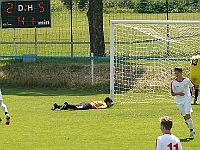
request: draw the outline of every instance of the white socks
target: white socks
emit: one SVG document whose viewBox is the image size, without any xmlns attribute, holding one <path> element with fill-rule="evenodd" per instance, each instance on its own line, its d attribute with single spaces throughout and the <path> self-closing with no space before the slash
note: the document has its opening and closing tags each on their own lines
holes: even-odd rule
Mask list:
<svg viewBox="0 0 200 150">
<path fill-rule="evenodd" d="M 1 89 L 0 90 L 0 100 L 2 100 L 2 96 Z"/>
<path fill-rule="evenodd" d="M 2 103 L 1 107 L 4 112 L 4 113 L 8 112 L 6 105 L 3 103 Z"/>
<path fill-rule="evenodd" d="M 1 89 L 0 90 L 0 97 L 1 105 L 0 106 L 5 114 L 6 114 L 7 117 L 8 115 L 8 111 L 6 106 L 3 102 L 2 100 L 2 96 Z"/>
<path fill-rule="evenodd" d="M 193 129 L 193 123 L 192 118 L 188 119 L 186 121 L 189 129 Z"/>
</svg>

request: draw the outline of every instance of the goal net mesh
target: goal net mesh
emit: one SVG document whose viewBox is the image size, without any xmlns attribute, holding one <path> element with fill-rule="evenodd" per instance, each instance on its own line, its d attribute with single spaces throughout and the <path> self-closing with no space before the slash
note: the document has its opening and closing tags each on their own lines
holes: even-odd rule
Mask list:
<svg viewBox="0 0 200 150">
<path fill-rule="evenodd" d="M 114 98 L 115 102 L 128 103 L 140 103 L 157 102 L 165 100 L 171 97 L 170 94 L 170 84 L 171 80 L 175 77 L 173 69 L 176 67 L 182 67 L 184 72 L 184 76 L 189 77 L 189 72 L 190 58 L 199 50 L 200 36 L 200 24 L 182 23 L 175 24 L 173 21 L 166 23 L 140 23 L 113 23 L 113 42 L 113 48 L 110 49 L 114 51 L 113 54 L 114 68 L 113 72 L 114 82 L 113 80 Z"/>
</svg>

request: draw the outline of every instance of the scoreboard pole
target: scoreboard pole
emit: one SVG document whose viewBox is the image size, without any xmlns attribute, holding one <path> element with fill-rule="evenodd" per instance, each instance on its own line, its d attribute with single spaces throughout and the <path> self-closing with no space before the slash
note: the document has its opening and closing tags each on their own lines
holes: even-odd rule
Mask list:
<svg viewBox="0 0 200 150">
<path fill-rule="evenodd" d="M 35 39 L 35 53 L 37 57 L 38 54 L 38 48 L 37 35 L 37 28 L 35 26 L 35 35 L 34 33 Z"/>
<path fill-rule="evenodd" d="M 16 29 L 14 28 L 13 27 L 14 31 L 14 38 L 13 36 L 14 44 L 14 55 L 15 57 L 17 53 L 16 44 Z"/>
</svg>

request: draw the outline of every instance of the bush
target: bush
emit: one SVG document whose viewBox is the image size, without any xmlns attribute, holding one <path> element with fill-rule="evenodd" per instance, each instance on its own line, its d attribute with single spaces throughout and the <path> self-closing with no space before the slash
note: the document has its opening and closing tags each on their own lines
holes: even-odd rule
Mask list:
<svg viewBox="0 0 200 150">
<path fill-rule="evenodd" d="M 105 13 L 116 12 L 121 12 L 119 13 L 128 12 L 149 13 L 165 13 L 166 11 L 166 1 L 162 0 L 140 0 L 139 2 L 132 0 L 105 0 L 103 1 L 104 7 L 104 11 Z M 168 7 L 168 11 L 174 13 L 194 12 L 199 12 L 200 10 L 200 0 L 181 0 L 183 1 L 177 0 L 169 0 Z M 73 0 L 73 8 L 77 8 L 79 10 L 84 10 L 88 8 L 88 1 L 90 0 Z M 70 0 L 61 0 L 65 6 L 69 9 L 70 7 Z"/>
<path fill-rule="evenodd" d="M 10 86 L 27 87 L 50 88 L 61 88 L 72 89 L 70 88 L 77 89 L 90 89 L 98 91 L 109 91 L 109 68 L 110 70 L 109 64 L 101 64 L 95 65 L 94 69 L 95 75 L 95 83 L 93 86 L 91 83 L 91 68 L 90 64 L 78 63 L 63 64 L 62 60 L 54 60 L 60 63 L 51 63 L 47 60 L 44 59 L 35 63 L 22 63 L 21 60 L 17 60 L 14 62 L 10 61 L 5 65 L 0 68 L 0 84 L 3 86 Z M 75 61 L 74 59 L 70 61 Z"/>
</svg>

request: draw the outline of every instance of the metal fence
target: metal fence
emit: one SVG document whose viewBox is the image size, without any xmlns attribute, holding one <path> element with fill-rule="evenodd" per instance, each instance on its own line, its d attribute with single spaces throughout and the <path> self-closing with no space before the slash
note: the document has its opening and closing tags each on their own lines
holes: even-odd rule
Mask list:
<svg viewBox="0 0 200 150">
<path fill-rule="evenodd" d="M 90 42 L 88 20 L 87 16 L 88 4 L 88 0 L 73 0 L 70 6 L 70 0 L 51 0 L 51 28 L 30 28 L 0 29 L 0 84 L 3 85 L 34 86 L 45 87 L 84 88 L 93 88 L 98 90 L 109 91 L 109 41 L 110 33 L 109 24 L 110 20 L 192 20 L 200 20 L 200 9 L 199 1 L 183 1 L 185 0 L 169 1 L 170 2 L 160 0 L 156 1 L 157 0 L 104 0 L 103 19 L 104 28 L 105 50 L 107 58 L 94 58 L 94 61 L 91 61 L 90 52 Z M 23 56 L 27 55 L 33 54 L 39 58 L 37 63 L 21 63 Z M 54 58 L 66 58 L 68 59 L 55 59 Z M 53 58 L 47 60 L 41 58 Z M 8 58 L 14 58 L 13 60 Z"/>
<path fill-rule="evenodd" d="M 73 1 L 72 8 L 70 6 L 69 0 L 51 0 L 51 12 L 52 28 L 38 28 L 32 29 L 28 28 L 18 29 L 0 29 L 0 57 L 15 56 L 21 56 L 25 54 L 36 54 L 39 56 L 47 56 L 51 57 L 58 56 L 90 56 L 90 47 L 88 23 L 87 14 L 86 16 L 88 4 L 86 0 L 84 0 L 83 7 L 81 4 L 83 1 Z M 181 6 L 187 1 L 176 1 L 173 6 L 169 4 L 169 12 L 167 16 L 166 3 L 161 1 L 144 1 L 120 0 L 118 1 L 104 0 L 104 15 L 103 13 L 104 21 L 104 32 L 106 48 L 106 54 L 109 55 L 109 20 L 129 20 L 167 20 L 165 19 L 174 20 L 199 20 L 200 16 L 199 9 L 199 5 L 198 0 L 195 7 L 196 9 L 195 11 L 192 1 L 188 1 L 188 5 Z M 160 8 L 161 9 L 152 10 L 156 8 Z M 191 8 L 189 7 L 191 2 Z"/>
</svg>

